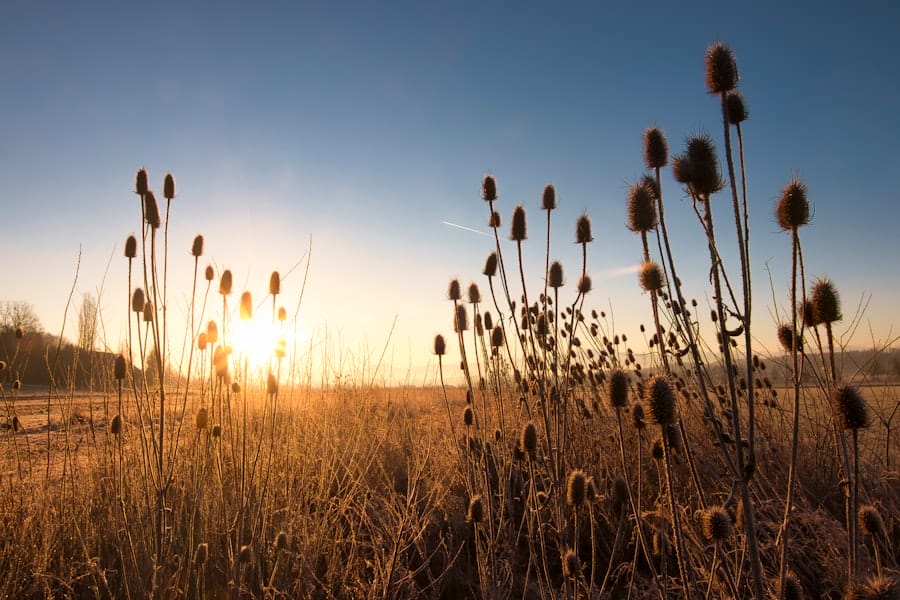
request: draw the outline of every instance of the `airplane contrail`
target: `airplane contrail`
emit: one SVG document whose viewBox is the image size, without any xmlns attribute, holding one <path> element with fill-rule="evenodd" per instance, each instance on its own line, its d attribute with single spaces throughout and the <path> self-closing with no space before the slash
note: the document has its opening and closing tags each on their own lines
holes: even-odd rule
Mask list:
<svg viewBox="0 0 900 600">
<path fill-rule="evenodd" d="M 476 229 L 446 221 L 441 221 L 442 224 L 467 231 L 486 236 L 490 237 L 490 234 Z"/>
</svg>

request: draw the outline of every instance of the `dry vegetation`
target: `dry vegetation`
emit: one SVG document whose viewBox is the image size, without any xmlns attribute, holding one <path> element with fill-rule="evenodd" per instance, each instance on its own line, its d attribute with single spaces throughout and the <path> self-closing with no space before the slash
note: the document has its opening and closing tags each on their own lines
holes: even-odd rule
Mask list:
<svg viewBox="0 0 900 600">
<path fill-rule="evenodd" d="M 707 54 L 707 86 L 722 106 L 724 177 L 711 138 L 690 138 L 683 153 L 671 159 L 662 130 L 644 132 L 647 176 L 632 186 L 627 197 L 629 222 L 645 255 L 639 278 L 650 326 L 618 332 L 607 314 L 591 309 L 587 270 L 592 224 L 585 214 L 575 225 L 583 260 L 568 285 L 548 246 L 540 284 L 526 282 L 521 249 L 528 237 L 525 208 L 515 207 L 510 224 L 516 252 L 502 253 L 496 180 L 485 176 L 482 194 L 496 243 L 484 266 L 485 288 L 449 283 L 454 336 L 433 340 L 442 378 L 462 373 L 464 385 L 419 389 L 326 381 L 314 390 L 298 373 L 297 358 L 279 341 L 262 376 L 252 377 L 230 337 L 237 321 L 249 318 L 255 306 L 248 291 L 235 302 L 230 272 L 199 271 L 204 239 L 194 239 L 190 316 L 191 348 L 174 376 L 166 321 L 169 206 L 176 193 L 172 176 L 164 179 L 162 214 L 142 168 L 135 183 L 142 216 L 141 236 L 127 240 L 123 264 L 132 319 L 124 355 L 95 364 L 96 394 L 80 395 L 55 378 L 42 392 L 25 394 L 19 381 L 28 357 L 18 331 L 1 366 L 4 419 L 0 514 L 0 593 L 3 597 L 316 598 L 727 598 L 896 598 L 900 549 L 900 454 L 893 430 L 898 391 L 867 370 L 844 371 L 831 327 L 843 318 L 835 285 L 825 279 L 807 284 L 799 233 L 810 219 L 806 191 L 799 180 L 788 183 L 776 207 L 777 222 L 792 239 L 791 318 L 778 329 L 786 354 L 771 358 L 754 352 L 747 212 L 741 127 L 746 118 L 731 50 L 715 44 Z M 665 226 L 662 168 L 670 165 L 692 204 L 710 254 L 710 290 L 712 315 L 682 290 Z M 729 270 L 719 258 L 715 227 L 734 227 L 740 264 Z M 283 331 L 292 326 L 279 301 L 280 277 L 271 274 L 272 322 Z M 557 197 L 549 185 L 541 197 L 548 241 Z"/>
</svg>

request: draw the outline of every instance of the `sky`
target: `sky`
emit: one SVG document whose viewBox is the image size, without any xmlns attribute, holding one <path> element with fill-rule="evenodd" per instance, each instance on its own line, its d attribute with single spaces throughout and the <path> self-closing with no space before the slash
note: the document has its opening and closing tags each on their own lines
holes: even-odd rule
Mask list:
<svg viewBox="0 0 900 600">
<path fill-rule="evenodd" d="M 690 134 L 709 133 L 721 151 L 722 128 L 716 99 L 705 92 L 703 56 L 711 42 L 725 41 L 735 50 L 750 118 L 743 124 L 750 205 L 755 330 L 761 348 L 774 352 L 777 314 L 785 314 L 791 243 L 773 220 L 774 202 L 792 176 L 805 182 L 814 211 L 811 225 L 801 231 L 808 275 L 833 278 L 843 299 L 845 323 L 839 331 L 850 346 L 864 347 L 896 336 L 900 212 L 895 183 L 900 175 L 900 84 L 900 42 L 895 34 L 900 8 L 895 2 L 840 3 L 496 2 L 47 3 L 10 1 L 0 4 L 0 205 L 2 212 L 0 299 L 32 303 L 45 330 L 74 338 L 77 308 L 84 293 L 100 297 L 103 344 L 116 351 L 126 336 L 127 265 L 121 253 L 126 236 L 140 232 L 140 204 L 133 192 L 135 171 L 144 165 L 159 196 L 165 172 L 176 175 L 177 196 L 170 206 L 169 306 L 173 321 L 187 314 L 194 262 L 189 252 L 195 234 L 206 237 L 200 268 L 232 269 L 237 290 L 249 290 L 262 303 L 272 270 L 285 274 L 280 303 L 297 316 L 298 360 L 324 364 L 329 377 L 377 377 L 416 384 L 434 382 L 433 336 L 453 333 L 446 286 L 452 277 L 486 287 L 481 271 L 493 240 L 449 223 L 487 232 L 487 207 L 480 197 L 481 178 L 490 172 L 498 181 L 504 238 L 514 205 L 528 209 L 530 234 L 524 257 L 530 285 L 542 286 L 541 189 L 553 182 L 559 196 L 550 254 L 565 266 L 569 293 L 577 280 L 579 249 L 574 243 L 575 219 L 585 211 L 591 216 L 595 241 L 590 245 L 588 271 L 595 284 L 585 307 L 607 310 L 624 333 L 652 319 L 632 269 L 640 260 L 640 240 L 624 227 L 627 186 L 643 174 L 642 131 L 651 124 L 663 128 L 675 155 Z M 689 202 L 667 172 L 664 181 L 673 246 L 688 296 L 709 302 L 707 249 Z M 735 265 L 727 230 L 727 195 L 719 202 L 724 259 Z M 868 306 L 852 338 L 850 320 L 860 302 Z"/>
</svg>

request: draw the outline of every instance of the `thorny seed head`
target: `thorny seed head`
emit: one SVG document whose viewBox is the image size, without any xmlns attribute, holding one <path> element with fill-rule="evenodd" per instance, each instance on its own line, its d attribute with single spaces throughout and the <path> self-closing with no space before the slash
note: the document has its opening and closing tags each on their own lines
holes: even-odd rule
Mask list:
<svg viewBox="0 0 900 600">
<path fill-rule="evenodd" d="M 142 167 L 137 172 L 136 176 L 135 189 L 135 194 L 142 195 L 147 193 L 149 189 L 148 184 L 148 175 L 146 169 Z"/>
<path fill-rule="evenodd" d="M 456 332 L 467 331 L 469 329 L 467 312 L 464 304 L 459 304 L 456 308 L 454 315 L 454 331 Z"/>
<path fill-rule="evenodd" d="M 732 49 L 723 43 L 717 41 L 707 49 L 705 63 L 706 85 L 709 93 L 720 94 L 732 90 L 737 84 L 739 77 L 736 61 Z"/>
<path fill-rule="evenodd" d="M 686 154 L 690 162 L 691 169 L 690 185 L 696 193 L 702 196 L 709 196 L 722 189 L 723 185 L 719 171 L 719 166 L 712 140 L 709 136 L 705 135 L 696 135 L 688 138 Z"/>
<path fill-rule="evenodd" d="M 499 211 L 492 211 L 489 217 L 488 224 L 490 228 L 495 229 L 501 227 L 501 216 Z"/>
<path fill-rule="evenodd" d="M 797 575 L 792 571 L 788 571 L 785 573 L 784 584 L 784 600 L 803 600 L 803 588 Z"/>
<path fill-rule="evenodd" d="M 801 339 L 789 324 L 783 324 L 778 327 L 777 334 L 779 341 L 787 353 L 792 353 L 796 344 L 797 352 L 802 352 L 803 348 L 802 337 Z"/>
<path fill-rule="evenodd" d="M 531 461 L 536 457 L 537 444 L 537 430 L 534 422 L 530 421 L 522 428 L 520 443 L 521 448 L 526 454 Z"/>
<path fill-rule="evenodd" d="M 868 409 L 864 400 L 856 387 L 845 385 L 839 387 L 834 391 L 832 400 L 842 428 L 847 429 L 856 430 L 868 427 L 869 423 Z"/>
<path fill-rule="evenodd" d="M 194 239 L 192 244 L 191 255 L 198 259 L 203 254 L 204 246 L 204 239 L 202 235 L 198 234 Z"/>
<path fill-rule="evenodd" d="M 221 437 L 222 429 L 222 428 L 221 424 L 215 424 L 212 428 L 211 433 L 213 438 L 217 438 Z"/>
<path fill-rule="evenodd" d="M 119 354 L 115 359 L 114 368 L 114 375 L 116 380 L 120 381 L 124 379 L 126 374 L 126 363 L 125 359 L 123 355 Z"/>
<path fill-rule="evenodd" d="M 124 256 L 127 258 L 132 259 L 136 257 L 137 245 L 137 241 L 134 235 L 129 235 L 126 241 L 124 251 Z"/>
<path fill-rule="evenodd" d="M 277 535 L 274 542 L 274 546 L 276 550 L 283 550 L 287 548 L 288 544 L 288 536 L 286 532 L 282 530 Z"/>
<path fill-rule="evenodd" d="M 491 335 L 491 347 L 497 348 L 503 345 L 504 341 L 503 329 L 499 325 L 492 330 Z"/>
<path fill-rule="evenodd" d="M 667 141 L 662 130 L 656 127 L 651 127 L 645 130 L 643 138 L 644 144 L 644 160 L 648 169 L 652 169 L 664 167 L 668 161 L 668 150 Z"/>
<path fill-rule="evenodd" d="M 586 495 L 586 476 L 583 471 L 576 469 L 571 471 L 568 477 L 566 491 L 566 497 L 567 503 L 571 506 L 577 507 L 584 504 Z"/>
<path fill-rule="evenodd" d="M 742 92 L 732 90 L 726 94 L 726 112 L 728 120 L 731 125 L 738 125 L 747 119 L 749 115 Z"/>
<path fill-rule="evenodd" d="M 557 208 L 556 193 L 555 188 L 552 184 L 548 184 L 543 188 L 541 206 L 543 210 L 551 211 Z"/>
<path fill-rule="evenodd" d="M 207 332 L 200 332 L 197 339 L 197 344 L 198 350 L 203 351 L 206 349 L 208 343 Z"/>
<path fill-rule="evenodd" d="M 675 157 L 672 165 L 673 175 L 676 181 L 684 185 L 690 185 L 693 175 L 693 170 L 689 158 L 685 155 L 680 155 Z"/>
<path fill-rule="evenodd" d="M 443 356 L 446 352 L 446 343 L 444 337 L 439 334 L 435 336 L 434 341 L 433 349 L 435 354 L 439 356 Z"/>
<path fill-rule="evenodd" d="M 702 530 L 705 538 L 709 541 L 713 541 L 717 542 L 722 541 L 730 537 L 732 532 L 732 524 L 731 517 L 725 509 L 720 507 L 713 507 L 704 511 L 701 518 Z"/>
<path fill-rule="evenodd" d="M 143 307 L 143 320 L 148 323 L 153 321 L 154 311 L 152 302 L 146 301 Z"/>
<path fill-rule="evenodd" d="M 448 291 L 448 296 L 449 300 L 453 301 L 457 301 L 461 299 L 461 287 L 459 281 L 456 279 L 452 279 L 449 284 Z"/>
<path fill-rule="evenodd" d="M 581 566 L 580 561 L 576 553 L 573 550 L 569 549 L 565 551 L 562 560 L 563 572 L 566 577 L 575 578 L 579 576 L 581 572 Z"/>
<path fill-rule="evenodd" d="M 517 205 L 514 210 L 512 217 L 511 233 L 510 238 L 512 241 L 521 242 L 527 239 L 526 216 L 526 211 L 522 205 Z"/>
<path fill-rule="evenodd" d="M 664 453 L 663 440 L 661 436 L 657 436 L 652 442 L 651 451 L 651 456 L 654 460 L 659 461 L 664 458 Z"/>
<path fill-rule="evenodd" d="M 848 600 L 896 600 L 900 599 L 900 582 L 889 577 L 875 575 L 877 576 L 871 576 L 864 582 L 860 582 L 852 583 L 849 588 L 845 597 Z"/>
<path fill-rule="evenodd" d="M 210 320 L 207 325 L 207 340 L 209 344 L 215 345 L 218 341 L 218 331 L 216 321 Z"/>
<path fill-rule="evenodd" d="M 563 267 L 559 261 L 554 261 L 550 266 L 548 277 L 548 286 L 555 289 L 562 287 L 564 282 L 563 271 Z"/>
<path fill-rule="evenodd" d="M 481 495 L 475 495 L 470 500 L 466 516 L 466 522 L 476 524 L 483 522 L 484 518 L 484 504 Z"/>
<path fill-rule="evenodd" d="M 627 406 L 628 402 L 628 379 L 626 374 L 620 369 L 616 369 L 609 375 L 608 384 L 608 398 L 611 406 L 615 408 L 622 408 Z"/>
<path fill-rule="evenodd" d="M 230 270 L 225 270 L 222 274 L 220 280 L 219 293 L 225 296 L 232 294 L 232 274 Z"/>
<path fill-rule="evenodd" d="M 576 243 L 581 244 L 586 244 L 593 241 L 590 218 L 587 214 L 583 214 L 576 220 Z"/>
<path fill-rule="evenodd" d="M 641 266 L 639 274 L 639 281 L 641 288 L 645 291 L 658 291 L 662 289 L 664 285 L 664 279 L 662 271 L 658 263 L 651 261 L 645 261 Z"/>
<path fill-rule="evenodd" d="M 482 182 L 482 198 L 486 201 L 493 201 L 498 198 L 496 185 L 496 181 L 492 175 L 485 175 Z"/>
<path fill-rule="evenodd" d="M 860 529 L 865 535 L 874 536 L 883 536 L 885 533 L 885 525 L 882 517 L 879 511 L 873 505 L 864 505 L 859 509 L 858 518 Z"/>
<path fill-rule="evenodd" d="M 583 275 L 579 278 L 578 289 L 579 294 L 584 295 L 590 292 L 592 288 L 592 282 L 589 276 Z"/>
<path fill-rule="evenodd" d="M 466 427 L 471 427 L 474 422 L 474 414 L 473 410 L 471 406 L 466 406 L 463 413 L 463 417 L 464 423 Z"/>
<path fill-rule="evenodd" d="M 214 278 L 214 270 L 212 266 L 208 265 L 205 270 L 204 277 L 207 282 L 211 282 Z"/>
<path fill-rule="evenodd" d="M 120 415 L 116 413 L 113 417 L 110 424 L 110 433 L 115 436 L 120 435 L 122 430 L 122 420 Z"/>
<path fill-rule="evenodd" d="M 779 227 L 788 232 L 807 224 L 810 217 L 809 204 L 807 198 L 807 187 L 798 179 L 794 177 L 783 189 L 776 205 L 776 217 Z"/>
<path fill-rule="evenodd" d="M 468 291 L 468 302 L 472 304 L 476 304 L 481 302 L 481 297 L 480 290 L 475 282 L 469 284 Z"/>
<path fill-rule="evenodd" d="M 144 310 L 145 300 L 145 296 L 142 288 L 136 288 L 132 295 L 132 311 L 138 313 L 142 312 Z"/>
<path fill-rule="evenodd" d="M 21 387 L 21 380 L 17 379 L 13 381 L 12 388 L 14 391 L 18 391 Z"/>
<path fill-rule="evenodd" d="M 830 323 L 841 320 L 840 300 L 835 285 L 830 279 L 824 278 L 820 278 L 814 282 L 812 290 L 812 304 L 813 322 L 817 324 Z"/>
<path fill-rule="evenodd" d="M 649 405 L 651 416 L 656 423 L 660 425 L 669 425 L 673 423 L 675 419 L 675 399 L 669 379 L 663 376 L 656 376 L 649 383 L 647 390 L 647 401 Z"/>
<path fill-rule="evenodd" d="M 493 329 L 493 319 L 491 314 L 488 310 L 484 314 L 484 327 L 489 330 Z"/>
<path fill-rule="evenodd" d="M 635 428 L 639 430 L 639 431 L 645 429 L 646 425 L 644 408 L 642 403 L 638 402 L 633 405 L 632 410 L 632 420 Z"/>
<path fill-rule="evenodd" d="M 206 430 L 208 423 L 208 411 L 206 407 L 202 407 L 198 409 L 195 420 L 195 424 L 198 431 Z"/>
<path fill-rule="evenodd" d="M 164 178 L 163 191 L 163 197 L 170 201 L 176 197 L 175 191 L 175 181 L 174 177 L 171 173 L 167 173 Z"/>
<path fill-rule="evenodd" d="M 655 199 L 655 194 L 654 189 L 643 182 L 629 186 L 628 203 L 627 209 L 628 217 L 628 226 L 630 230 L 637 233 L 644 232 L 649 232 L 656 228 L 658 221 Z"/>
<path fill-rule="evenodd" d="M 253 311 L 252 296 L 250 291 L 246 291 L 242 293 L 240 303 L 240 319 L 243 321 L 248 321 L 252 319 Z"/>
<path fill-rule="evenodd" d="M 144 203 L 144 213 L 145 222 L 152 228 L 157 230 L 160 226 L 161 222 L 159 210 L 155 195 L 152 191 L 148 191 L 143 195 Z"/>
<path fill-rule="evenodd" d="M 277 395 L 278 391 L 278 383 L 277 379 L 273 373 L 269 372 L 267 376 L 267 385 L 266 392 L 268 396 L 273 396 Z"/>
<path fill-rule="evenodd" d="M 629 503 L 627 482 L 622 475 L 616 475 L 613 480 L 612 489 L 612 494 L 614 509 L 618 512 L 625 508 Z"/>
<path fill-rule="evenodd" d="M 495 276 L 497 272 L 498 261 L 498 257 L 496 252 L 491 252 L 487 257 L 483 271 L 483 274 L 489 278 Z"/>
<path fill-rule="evenodd" d="M 280 275 L 278 271 L 273 271 L 270 276 L 269 287 L 269 293 L 273 296 L 277 296 L 280 292 L 281 280 Z"/>
<path fill-rule="evenodd" d="M 250 544 L 241 546 L 238 556 L 238 562 L 241 564 L 245 564 L 249 563 L 252 555 L 252 548 Z"/>
</svg>

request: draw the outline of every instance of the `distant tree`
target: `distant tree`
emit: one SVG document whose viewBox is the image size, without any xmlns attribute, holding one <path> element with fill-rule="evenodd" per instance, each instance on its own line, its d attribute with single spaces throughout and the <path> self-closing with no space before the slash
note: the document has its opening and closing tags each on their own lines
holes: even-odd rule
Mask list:
<svg viewBox="0 0 900 600">
<path fill-rule="evenodd" d="M 97 302 L 91 294 L 84 294 L 78 316 L 78 346 L 81 350 L 90 351 L 95 348 L 96 340 L 98 317 L 98 306 Z"/>
<path fill-rule="evenodd" d="M 22 301 L 0 301 L 0 332 L 14 331 L 20 328 L 25 332 L 42 332 L 42 327 L 33 306 L 29 303 Z"/>
</svg>

